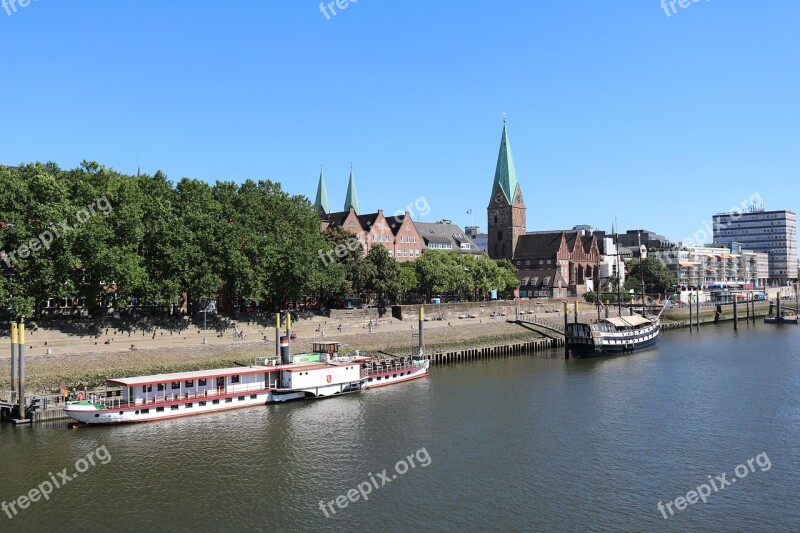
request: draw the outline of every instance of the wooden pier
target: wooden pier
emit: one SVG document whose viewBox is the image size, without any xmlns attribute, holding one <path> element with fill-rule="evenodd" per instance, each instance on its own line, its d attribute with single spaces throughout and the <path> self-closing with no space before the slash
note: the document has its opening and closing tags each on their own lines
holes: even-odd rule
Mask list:
<svg viewBox="0 0 800 533">
<path fill-rule="evenodd" d="M 524 342 L 507 344 L 496 346 L 452 351 L 434 352 L 425 356 L 431 363 L 436 365 L 471 361 L 536 355 L 549 356 L 551 350 L 564 344 L 563 338 L 545 338 Z"/>
</svg>

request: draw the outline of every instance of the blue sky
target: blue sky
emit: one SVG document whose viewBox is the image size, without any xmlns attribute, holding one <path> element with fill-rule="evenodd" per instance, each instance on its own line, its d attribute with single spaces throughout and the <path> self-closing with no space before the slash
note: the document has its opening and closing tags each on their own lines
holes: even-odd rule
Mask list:
<svg viewBox="0 0 800 533">
<path fill-rule="evenodd" d="M 448 217 L 463 226 L 474 222 L 484 228 L 502 126 L 502 114 L 507 112 L 510 140 L 526 205 L 528 230 L 567 228 L 586 223 L 608 230 L 616 213 L 620 229 L 646 227 L 677 241 L 704 227 L 714 212 L 727 210 L 758 193 L 769 208 L 799 210 L 800 124 L 800 3 L 793 1 L 702 0 L 667 16 L 657 0 L 619 1 L 359 1 L 327 19 L 316 1 L 75 1 L 35 0 L 9 15 L 0 7 L 0 60 L 4 91 L 0 111 L 0 162 L 54 161 L 70 169 L 86 158 L 134 174 L 139 156 L 143 172 L 164 171 L 174 182 L 184 176 L 208 180 L 274 179 L 290 192 L 314 197 L 321 162 L 324 167 L 331 205 L 339 210 L 344 200 L 350 163 L 354 166 L 362 211 L 395 211 L 424 197 L 431 209 L 424 221 Z"/>
</svg>

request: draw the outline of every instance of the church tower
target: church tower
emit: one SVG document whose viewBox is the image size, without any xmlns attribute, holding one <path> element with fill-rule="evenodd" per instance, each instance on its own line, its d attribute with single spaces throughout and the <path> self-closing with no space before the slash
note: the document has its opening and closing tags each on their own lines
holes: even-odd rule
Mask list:
<svg viewBox="0 0 800 533">
<path fill-rule="evenodd" d="M 322 169 L 321 168 L 319 179 L 315 203 L 316 210 L 320 216 L 328 215 L 330 212 L 328 197 Z"/>
<path fill-rule="evenodd" d="M 506 124 L 504 119 L 502 135 L 496 170 L 489 204 L 487 209 L 488 215 L 488 254 L 493 259 L 512 259 L 520 236 L 526 233 L 526 210 L 517 178 L 507 132 Z"/>
<path fill-rule="evenodd" d="M 350 168 L 350 174 L 346 196 L 344 206 L 344 211 L 348 211 L 352 207 L 357 216 L 359 213 L 359 206 L 358 199 L 352 167 Z"/>
</svg>

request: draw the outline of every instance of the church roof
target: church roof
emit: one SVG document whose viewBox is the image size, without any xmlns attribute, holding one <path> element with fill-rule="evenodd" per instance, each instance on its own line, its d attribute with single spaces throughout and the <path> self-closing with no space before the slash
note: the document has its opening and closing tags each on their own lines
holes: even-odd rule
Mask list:
<svg viewBox="0 0 800 533">
<path fill-rule="evenodd" d="M 347 192 L 344 207 L 345 212 L 352 207 L 357 215 L 359 211 L 358 199 L 353 173 L 352 168 L 351 168 Z"/>
<path fill-rule="evenodd" d="M 555 257 L 559 249 L 564 232 L 555 232 L 551 233 L 540 233 L 520 235 L 517 244 L 514 255 L 526 259 L 551 259 Z"/>
<path fill-rule="evenodd" d="M 321 169 L 319 178 L 318 187 L 316 195 L 315 206 L 319 214 L 328 214 L 330 211 L 328 197 L 322 169 Z"/>
<path fill-rule="evenodd" d="M 518 182 L 515 169 L 510 145 L 508 139 L 507 129 L 504 122 L 494 181 L 491 194 L 494 195 L 498 185 L 499 185 L 503 192 L 505 197 L 509 204 L 513 203 L 514 196 L 518 185 Z"/>
</svg>

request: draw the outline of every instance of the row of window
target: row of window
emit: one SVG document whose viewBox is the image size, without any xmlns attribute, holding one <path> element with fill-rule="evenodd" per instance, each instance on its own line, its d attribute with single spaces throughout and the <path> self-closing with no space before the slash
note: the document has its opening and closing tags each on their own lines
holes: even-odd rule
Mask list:
<svg viewBox="0 0 800 533">
<path fill-rule="evenodd" d="M 150 414 L 150 407 L 134 411 L 136 415 L 145 414 Z M 194 408 L 194 402 L 188 402 L 184 404 L 184 408 Z M 165 412 L 165 407 L 164 406 L 155 408 L 156 413 Z M 178 410 L 180 406 L 179 404 L 170 405 L 170 410 Z M 208 401 L 198 401 L 198 406 L 202 407 L 207 405 Z M 212 405 L 216 405 L 220 404 L 220 399 L 215 399 L 211 401 Z M 241 402 L 246 400 L 246 396 L 238 396 L 237 401 Z M 225 398 L 225 403 L 233 403 L 233 398 Z M 252 394 L 248 397 L 251 399 L 257 399 L 257 394 Z M 119 414 L 123 415 L 125 411 L 120 411 Z M 95 417 L 100 416 L 97 413 Z"/>
<path fill-rule="evenodd" d="M 181 387 L 181 381 L 172 381 L 170 385 L 171 390 L 179 390 Z M 144 393 L 149 393 L 153 392 L 153 384 L 141 386 Z M 190 388 L 195 386 L 194 384 L 195 380 L 184 380 L 184 388 Z M 155 385 L 157 391 L 163 391 L 166 389 L 167 383 L 159 383 Z M 197 386 L 202 387 L 207 385 L 207 378 L 197 379 Z M 240 382 L 240 375 L 231 375 L 231 383 L 235 384 Z M 217 378 L 218 386 L 223 386 L 220 382 L 225 379 L 220 377 L 221 378 Z"/>
<path fill-rule="evenodd" d="M 419 249 L 413 250 L 403 249 L 397 251 L 397 257 L 417 257 L 421 254 Z M 394 254 L 393 250 L 389 250 L 389 256 L 393 256 Z"/>
<path fill-rule="evenodd" d="M 391 379 L 397 378 L 398 376 L 402 377 L 403 376 L 410 375 L 412 371 L 406 371 L 408 372 L 403 372 L 392 374 Z M 368 377 L 368 382 L 372 382 L 373 380 L 377 381 L 381 381 L 383 376 L 379 376 L 375 378 L 370 377 L 369 379 Z M 388 380 L 391 378 L 387 375 L 384 379 Z"/>
</svg>

